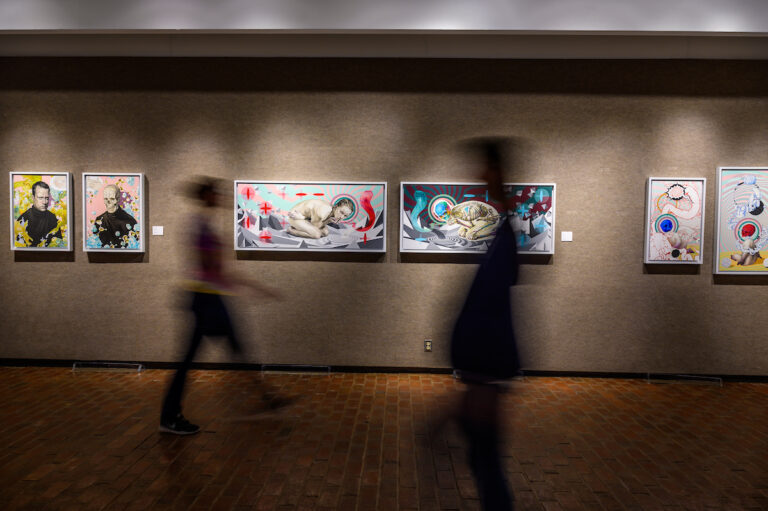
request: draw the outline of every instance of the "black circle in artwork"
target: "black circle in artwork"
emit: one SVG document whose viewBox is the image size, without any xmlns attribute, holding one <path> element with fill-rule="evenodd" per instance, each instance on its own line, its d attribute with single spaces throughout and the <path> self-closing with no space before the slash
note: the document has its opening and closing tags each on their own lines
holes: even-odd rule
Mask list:
<svg viewBox="0 0 768 511">
<path fill-rule="evenodd" d="M 671 252 L 672 257 L 677 258 L 680 256 L 680 251 L 677 249 L 676 249 Z"/>
<path fill-rule="evenodd" d="M 749 212 L 754 216 L 758 216 L 763 212 L 764 208 L 764 203 L 761 201 L 759 201 L 759 204 L 753 209 Z"/>
</svg>

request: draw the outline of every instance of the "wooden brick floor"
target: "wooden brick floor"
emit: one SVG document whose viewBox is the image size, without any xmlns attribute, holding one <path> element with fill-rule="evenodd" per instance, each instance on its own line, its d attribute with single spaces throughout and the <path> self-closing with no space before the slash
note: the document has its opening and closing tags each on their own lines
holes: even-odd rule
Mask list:
<svg viewBox="0 0 768 511">
<path fill-rule="evenodd" d="M 448 375 L 347 374 L 317 375 L 272 374 L 266 378 L 285 394 L 300 397 L 290 408 L 263 413 L 254 381 L 256 373 L 244 371 L 192 371 L 184 413 L 204 428 L 200 434 L 186 438 L 157 433 L 159 405 L 170 371 L 152 370 L 142 373 L 76 372 L 61 368 L 10 368 L 0 368 L 0 509 L 61 510 L 222 510 L 237 509 L 280 510 L 323 509 L 357 510 L 444 509 L 479 510 L 476 489 L 466 464 L 464 444 L 454 425 L 432 434 L 430 424 L 462 390 Z M 768 384 L 733 383 L 722 386 L 651 384 L 638 380 L 562 378 L 529 378 L 513 384 L 513 392 L 504 396 L 507 429 L 503 449 L 505 469 L 519 510 L 768 510 Z"/>
</svg>

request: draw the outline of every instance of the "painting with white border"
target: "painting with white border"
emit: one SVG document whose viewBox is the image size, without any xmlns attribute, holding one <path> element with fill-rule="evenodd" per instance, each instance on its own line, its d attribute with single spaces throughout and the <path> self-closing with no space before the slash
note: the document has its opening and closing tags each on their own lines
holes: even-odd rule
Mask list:
<svg viewBox="0 0 768 511">
<path fill-rule="evenodd" d="M 768 168 L 746 167 L 719 167 L 718 172 L 718 193 L 717 202 L 718 206 L 715 247 L 715 274 L 768 274 L 768 209 L 766 203 L 768 188 Z"/>
<path fill-rule="evenodd" d="M 507 205 L 492 198 L 485 183 L 431 182 L 402 182 L 401 187 L 400 216 L 400 252 L 429 253 L 474 253 L 486 251 L 492 242 L 501 220 L 506 217 L 511 224 L 518 248 L 518 254 L 554 254 L 555 213 L 555 183 L 503 183 Z M 508 212 L 504 211 L 508 204 L 512 209 Z"/>
<path fill-rule="evenodd" d="M 70 175 L 66 172 L 10 172 L 11 227 L 11 250 L 63 251 L 72 250 L 70 225 L 71 209 Z"/>
<path fill-rule="evenodd" d="M 312 251 L 339 252 L 385 252 L 386 248 L 386 182 L 284 182 L 236 180 L 235 185 L 235 250 Z"/>
<path fill-rule="evenodd" d="M 143 175 L 139 173 L 85 173 L 83 177 L 83 222 L 84 226 L 83 247 L 84 251 L 121 252 L 144 252 L 144 231 L 143 226 L 144 216 Z"/>
<path fill-rule="evenodd" d="M 645 253 L 645 264 L 702 264 L 702 247 L 704 228 L 704 214 L 706 183 L 706 178 L 669 178 L 651 177 L 648 181 L 647 195 Z"/>
</svg>

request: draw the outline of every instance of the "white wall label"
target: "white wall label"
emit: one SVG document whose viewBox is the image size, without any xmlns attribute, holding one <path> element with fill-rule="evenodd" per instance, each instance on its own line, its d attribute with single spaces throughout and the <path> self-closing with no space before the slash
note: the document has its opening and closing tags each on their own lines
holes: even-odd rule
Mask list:
<svg viewBox="0 0 768 511">
<path fill-rule="evenodd" d="M 564 242 L 572 242 L 573 240 L 573 235 L 572 231 L 561 231 L 561 241 Z"/>
<path fill-rule="evenodd" d="M 164 227 L 162 226 L 152 226 L 152 234 L 155 236 L 163 236 L 164 232 Z"/>
</svg>

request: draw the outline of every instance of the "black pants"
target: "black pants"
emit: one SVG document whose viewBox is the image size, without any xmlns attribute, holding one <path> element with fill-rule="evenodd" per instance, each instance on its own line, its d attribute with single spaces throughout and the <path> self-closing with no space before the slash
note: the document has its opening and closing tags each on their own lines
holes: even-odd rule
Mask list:
<svg viewBox="0 0 768 511">
<path fill-rule="evenodd" d="M 181 412 L 181 403 L 187 374 L 202 340 L 203 336 L 222 336 L 226 338 L 233 353 L 238 355 L 242 353 L 242 346 L 236 336 L 228 310 L 222 296 L 217 294 L 203 293 L 197 293 L 191 295 L 191 309 L 194 315 L 194 328 L 189 340 L 185 356 L 168 389 L 162 408 L 162 420 L 168 420 L 172 419 Z"/>
<path fill-rule="evenodd" d="M 470 466 L 474 474 L 483 511 L 513 511 L 513 501 L 504 476 L 499 449 L 499 414 L 500 388 L 496 385 L 468 384 L 460 410 L 459 421 L 462 429 L 468 441 Z"/>
</svg>

